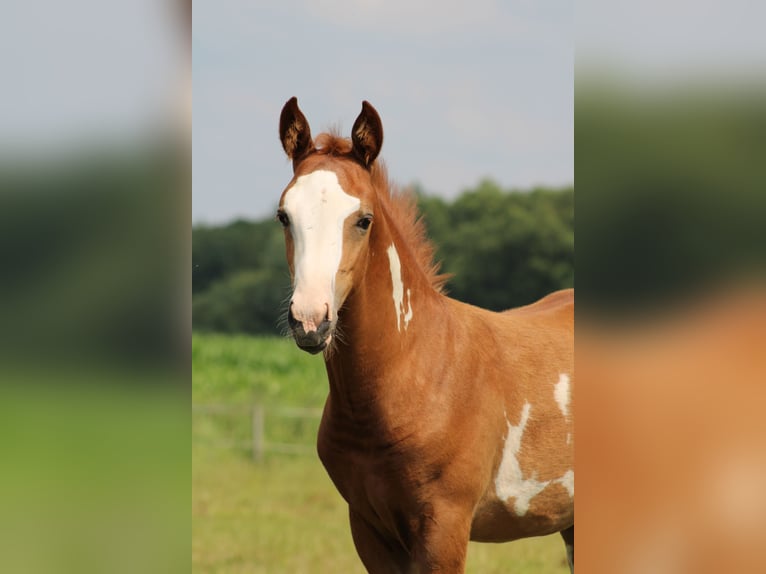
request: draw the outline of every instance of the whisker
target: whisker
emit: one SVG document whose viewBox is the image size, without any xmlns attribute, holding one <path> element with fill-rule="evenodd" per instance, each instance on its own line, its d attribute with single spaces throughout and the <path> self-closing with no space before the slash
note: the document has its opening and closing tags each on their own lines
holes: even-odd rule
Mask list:
<svg viewBox="0 0 766 574">
<path fill-rule="evenodd" d="M 292 290 L 289 286 L 286 290 L 286 294 L 283 298 L 280 304 L 280 310 L 277 321 L 276 326 L 280 335 L 284 338 L 292 339 L 293 338 L 291 330 L 289 326 L 288 318 L 289 305 L 293 295 Z"/>
</svg>

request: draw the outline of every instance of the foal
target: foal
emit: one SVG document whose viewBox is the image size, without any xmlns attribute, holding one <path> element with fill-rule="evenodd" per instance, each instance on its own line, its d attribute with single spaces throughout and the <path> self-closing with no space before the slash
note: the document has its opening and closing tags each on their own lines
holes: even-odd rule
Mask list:
<svg viewBox="0 0 766 574">
<path fill-rule="evenodd" d="M 442 293 L 444 277 L 439 275 L 412 200 L 391 193 L 384 168 L 376 161 L 383 139 L 382 123 L 375 109 L 365 101 L 348 140 L 325 133 L 313 140 L 307 120 L 292 97 L 284 106 L 280 120 L 280 142 L 293 164 L 294 176 L 282 195 L 277 216 L 285 229 L 286 253 L 294 288 L 287 319 L 297 346 L 311 353 L 323 352 L 330 386 L 318 437 L 318 454 L 336 487 L 348 504 L 351 530 L 356 550 L 370 573 L 463 572 L 468 541 L 498 542 L 562 532 L 571 569 L 574 561 L 573 382 L 573 291 L 558 291 L 533 304 L 499 314 L 450 299 Z"/>
</svg>

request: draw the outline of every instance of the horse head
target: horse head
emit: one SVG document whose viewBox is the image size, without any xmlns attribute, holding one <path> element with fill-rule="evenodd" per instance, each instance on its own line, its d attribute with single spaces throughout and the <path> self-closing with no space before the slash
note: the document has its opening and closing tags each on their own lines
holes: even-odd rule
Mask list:
<svg viewBox="0 0 766 574">
<path fill-rule="evenodd" d="M 362 279 L 366 265 L 370 236 L 374 227 L 377 198 L 374 185 L 373 166 L 382 145 L 383 133 L 380 116 L 366 100 L 353 126 L 350 140 L 329 134 L 322 134 L 314 141 L 307 121 L 294 96 L 285 105 L 281 113 L 279 129 L 282 146 L 293 164 L 294 176 L 281 195 L 277 216 L 284 229 L 287 257 L 293 289 L 287 313 L 288 324 L 297 345 L 307 352 L 318 353 L 330 344 L 337 325 L 339 311 L 355 284 Z"/>
</svg>

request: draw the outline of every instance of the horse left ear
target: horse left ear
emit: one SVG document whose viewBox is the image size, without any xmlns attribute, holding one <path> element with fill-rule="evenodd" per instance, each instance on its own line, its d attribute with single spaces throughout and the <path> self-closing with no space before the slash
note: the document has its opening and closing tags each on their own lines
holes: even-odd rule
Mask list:
<svg viewBox="0 0 766 574">
<path fill-rule="evenodd" d="M 383 131 L 381 119 L 373 106 L 366 101 L 362 102 L 362 110 L 354 123 L 352 130 L 352 134 L 353 152 L 364 165 L 369 168 L 378 155 L 382 146 L 383 138 Z"/>
</svg>

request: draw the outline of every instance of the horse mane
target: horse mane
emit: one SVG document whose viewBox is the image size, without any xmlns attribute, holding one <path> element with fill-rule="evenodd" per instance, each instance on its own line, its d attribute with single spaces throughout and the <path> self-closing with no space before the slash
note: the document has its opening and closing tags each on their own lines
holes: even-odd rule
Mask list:
<svg viewBox="0 0 766 574">
<path fill-rule="evenodd" d="M 377 160 L 369 167 L 373 185 L 390 220 L 391 224 L 395 227 L 416 263 L 422 271 L 432 288 L 441 293 L 450 274 L 439 274 L 441 263 L 434 261 L 435 247 L 427 237 L 426 226 L 423 218 L 418 212 L 416 196 L 408 190 L 402 191 L 389 181 L 386 166 L 381 160 Z M 351 139 L 342 137 L 334 130 L 328 133 L 319 134 L 314 141 L 316 154 L 338 157 L 353 158 L 353 145 Z"/>
<path fill-rule="evenodd" d="M 384 163 L 378 160 L 371 167 L 371 172 L 373 183 L 386 210 L 392 223 L 396 228 L 417 264 L 423 272 L 432 288 L 441 294 L 450 275 L 438 273 L 442 264 L 434 259 L 435 247 L 427 236 L 427 231 L 424 219 L 418 210 L 416 196 L 409 190 L 402 191 L 389 182 L 386 168 Z"/>
<path fill-rule="evenodd" d="M 322 155 L 327 155 L 339 157 L 344 157 L 351 156 L 353 146 L 350 138 L 345 138 L 340 135 L 335 127 L 329 132 L 319 134 L 314 141 L 315 153 Z"/>
</svg>

